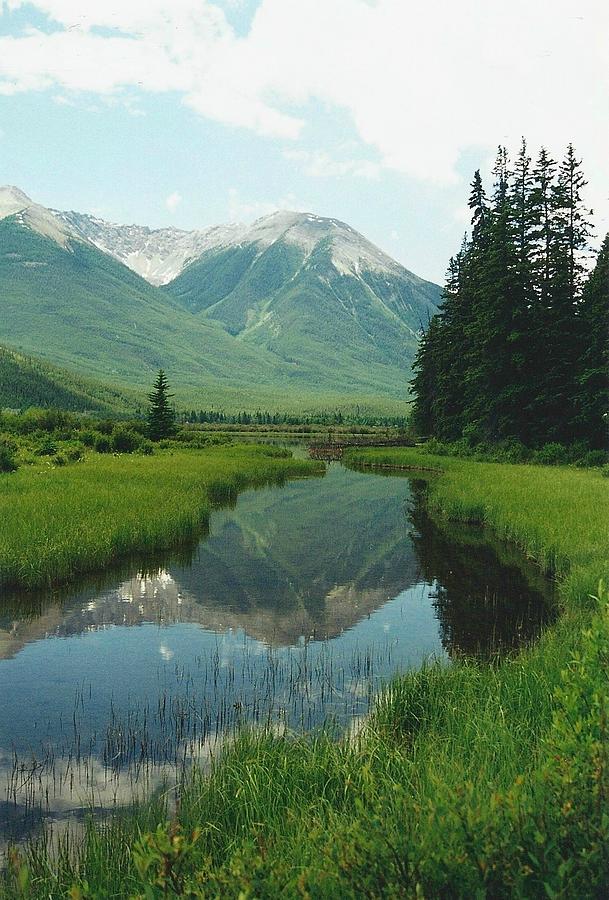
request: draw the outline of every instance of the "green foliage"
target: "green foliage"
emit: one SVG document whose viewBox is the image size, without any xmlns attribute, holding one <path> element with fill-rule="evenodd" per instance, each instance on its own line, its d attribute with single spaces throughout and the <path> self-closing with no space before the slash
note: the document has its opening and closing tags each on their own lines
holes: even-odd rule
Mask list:
<svg viewBox="0 0 609 900">
<path fill-rule="evenodd" d="M 112 452 L 112 441 L 111 437 L 105 434 L 99 433 L 95 435 L 94 440 L 93 446 L 96 452 L 103 454 Z"/>
<path fill-rule="evenodd" d="M 53 407 L 76 412 L 105 413 L 131 411 L 137 407 L 136 398 L 129 398 L 117 390 L 75 375 L 35 358 L 19 354 L 4 347 L 0 347 L 0 408 L 25 409 L 32 407 Z"/>
<path fill-rule="evenodd" d="M 609 452 L 602 450 L 589 450 L 585 443 L 578 442 L 569 446 L 555 442 L 551 442 L 536 450 L 532 450 L 515 439 L 508 439 L 494 443 L 471 444 L 465 438 L 452 442 L 443 442 L 431 437 L 420 449 L 425 453 L 440 456 L 451 456 L 489 462 L 516 463 L 528 462 L 539 465 L 575 465 L 581 468 L 599 467 L 605 465 L 609 456 Z"/>
<path fill-rule="evenodd" d="M 551 442 L 544 445 L 534 452 L 533 458 L 535 462 L 544 465 L 566 465 L 569 461 L 569 454 L 566 447 L 559 443 Z"/>
<path fill-rule="evenodd" d="M 419 432 L 450 443 L 463 439 L 474 444 L 512 439 L 533 447 L 583 440 L 595 448 L 606 446 L 609 378 L 608 334 L 609 326 L 609 247 L 606 240 L 594 272 L 586 284 L 585 261 L 590 230 L 582 197 L 585 182 L 572 145 L 558 167 L 543 149 L 534 167 L 524 141 L 519 156 L 511 169 L 504 147 L 498 150 L 492 198 L 488 200 L 478 171 L 473 179 L 471 199 L 472 233 L 450 263 L 441 311 L 430 323 L 415 359 L 413 387 L 416 397 L 413 420 Z"/>
<path fill-rule="evenodd" d="M 605 450 L 591 450 L 584 453 L 580 458 L 576 460 L 576 465 L 583 467 L 601 467 L 608 463 L 609 459 L 609 452 Z"/>
<path fill-rule="evenodd" d="M 204 451 L 122 455 L 118 456 L 91 454 L 79 465 L 54 467 L 22 468 L 0 485 L 0 586 L 11 585 L 29 587 L 54 584 L 71 579 L 78 573 L 95 572 L 114 560 L 141 550 L 154 552 L 178 545 L 203 530 L 211 507 L 233 497 L 248 484 L 262 484 L 293 475 L 313 474 L 320 471 L 320 465 L 306 460 L 293 460 L 274 448 L 252 445 L 211 448 Z M 62 449 L 63 462 L 69 462 Z"/>
<path fill-rule="evenodd" d="M 583 290 L 581 312 L 582 330 L 581 365 L 578 369 L 579 424 L 594 448 L 606 448 L 608 443 L 609 427 L 609 233 L 605 239 L 597 260 L 596 266 Z"/>
<path fill-rule="evenodd" d="M 150 900 L 170 894 L 182 896 L 197 896 L 198 892 L 197 887 L 190 879 L 186 879 L 183 871 L 201 834 L 201 829 L 195 828 L 189 835 L 185 835 L 179 823 L 175 822 L 171 824 L 159 824 L 155 832 L 144 834 L 135 845 L 132 852 L 134 864 L 144 889 L 141 900 Z"/>
<path fill-rule="evenodd" d="M 152 441 L 156 441 L 171 437 L 175 431 L 175 422 L 176 416 L 175 411 L 169 402 L 173 395 L 169 393 L 167 379 L 163 369 L 160 369 L 152 391 L 148 396 L 149 406 L 147 418 L 148 424 L 148 435 Z"/>
<path fill-rule="evenodd" d="M 143 440 L 141 435 L 131 428 L 122 425 L 114 430 L 110 441 L 111 451 L 118 453 L 133 453 L 139 449 Z"/>
<path fill-rule="evenodd" d="M 606 895 L 608 887 L 609 712 L 605 678 L 609 661 L 609 622 L 606 591 L 598 582 L 607 575 L 608 537 L 602 512 L 609 500 L 609 486 L 597 471 L 479 463 L 396 448 L 360 451 L 352 458 L 370 464 L 442 469 L 443 475 L 429 479 L 429 502 L 435 513 L 457 520 L 483 520 L 559 576 L 562 617 L 535 645 L 493 666 L 458 659 L 450 665 L 431 664 L 398 678 L 380 697 L 374 714 L 357 736 L 336 743 L 324 734 L 303 736 L 243 733 L 215 760 L 210 773 L 196 772 L 181 786 L 175 818 L 157 802 L 101 825 L 88 825 L 77 853 L 69 846 L 50 867 L 47 853 L 34 851 L 14 864 L 5 896 L 18 896 L 18 878 L 25 882 L 30 896 L 149 897 L 179 895 L 195 897 L 381 897 L 522 898 L 574 897 L 590 900 Z"/>
<path fill-rule="evenodd" d="M 15 471 L 17 467 L 14 450 L 10 443 L 9 443 L 0 437 L 0 473 L 7 473 Z"/>
</svg>

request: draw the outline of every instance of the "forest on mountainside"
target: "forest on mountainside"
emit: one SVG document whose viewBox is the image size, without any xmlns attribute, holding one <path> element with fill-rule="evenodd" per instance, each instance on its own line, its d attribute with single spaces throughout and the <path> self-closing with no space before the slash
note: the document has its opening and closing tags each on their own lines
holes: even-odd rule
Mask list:
<svg viewBox="0 0 609 900">
<path fill-rule="evenodd" d="M 594 449 L 606 447 L 609 379 L 609 235 L 605 238 L 594 267 L 590 270 L 591 212 L 584 203 L 585 176 L 572 144 L 559 164 L 542 148 L 534 162 L 524 139 L 513 166 L 504 147 L 498 148 L 492 192 L 488 197 L 479 170 L 474 175 L 469 202 L 473 224 L 458 253 L 451 259 L 440 312 L 430 320 L 415 361 L 413 421 L 420 433 L 448 442 L 464 440 L 470 445 L 515 440 L 533 448 L 552 442 L 571 444 L 581 442 Z"/>
</svg>

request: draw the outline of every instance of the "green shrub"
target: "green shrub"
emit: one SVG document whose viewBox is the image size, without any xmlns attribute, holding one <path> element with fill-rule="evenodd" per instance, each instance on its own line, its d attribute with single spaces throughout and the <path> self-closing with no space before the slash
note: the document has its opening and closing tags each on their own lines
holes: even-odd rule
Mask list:
<svg viewBox="0 0 609 900">
<path fill-rule="evenodd" d="M 463 439 L 468 446 L 473 447 L 477 447 L 484 442 L 484 435 L 480 428 L 474 424 L 468 424 L 463 430 Z"/>
<path fill-rule="evenodd" d="M 608 463 L 608 455 L 606 451 L 600 450 L 590 450 L 577 460 L 576 465 L 583 468 L 588 467 L 601 467 Z"/>
<path fill-rule="evenodd" d="M 14 455 L 14 452 L 8 443 L 0 442 L 0 473 L 8 473 L 16 470 L 17 466 Z"/>
<path fill-rule="evenodd" d="M 78 435 L 79 439 L 85 447 L 95 448 L 96 442 L 101 435 L 100 432 L 92 429 L 85 429 L 80 431 Z"/>
<path fill-rule="evenodd" d="M 113 432 L 111 438 L 111 447 L 114 452 L 123 453 L 132 453 L 139 449 L 143 440 L 142 436 L 129 427 L 119 426 Z"/>
<path fill-rule="evenodd" d="M 44 436 L 36 447 L 35 451 L 38 456 L 53 456 L 57 453 L 58 449 L 56 442 L 49 436 Z"/>
<path fill-rule="evenodd" d="M 431 454 L 442 456 L 445 455 L 450 455 L 450 446 L 434 438 L 430 438 L 425 445 L 425 450 Z"/>
<path fill-rule="evenodd" d="M 68 458 L 64 452 L 58 452 L 52 459 L 53 465 L 58 466 L 65 466 L 68 462 Z"/>
<path fill-rule="evenodd" d="M 142 439 L 137 450 L 138 453 L 145 456 L 149 456 L 154 454 L 154 446 L 153 442 L 146 438 L 142 438 Z"/>
<path fill-rule="evenodd" d="M 111 442 L 110 437 L 102 433 L 96 436 L 94 443 L 94 449 L 99 453 L 110 453 L 112 450 L 112 446 Z"/>
<path fill-rule="evenodd" d="M 74 415 L 58 409 L 45 409 L 31 408 L 16 419 L 15 425 L 20 433 L 27 434 L 38 431 L 49 433 L 55 432 L 60 430 L 65 431 L 71 431 L 76 427 L 78 420 Z"/>
<path fill-rule="evenodd" d="M 609 465 L 604 465 L 601 471 L 602 476 L 605 477 L 609 477 Z"/>
<path fill-rule="evenodd" d="M 77 462 L 83 459 L 84 455 L 84 451 L 83 447 L 79 444 L 74 444 L 63 449 L 63 453 L 64 453 L 68 462 Z"/>
<path fill-rule="evenodd" d="M 550 442 L 534 452 L 532 458 L 533 462 L 544 465 L 564 465 L 570 462 L 570 455 L 569 451 L 564 445 L 554 442 Z"/>
<path fill-rule="evenodd" d="M 508 439 L 497 444 L 497 457 L 498 461 L 503 461 L 513 463 L 520 463 L 528 461 L 532 455 L 532 451 L 521 442 L 515 439 Z"/>
</svg>

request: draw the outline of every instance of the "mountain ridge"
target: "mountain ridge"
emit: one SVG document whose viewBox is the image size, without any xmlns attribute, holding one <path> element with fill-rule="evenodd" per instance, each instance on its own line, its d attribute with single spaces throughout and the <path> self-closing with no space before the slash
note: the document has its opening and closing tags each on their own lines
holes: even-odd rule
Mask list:
<svg viewBox="0 0 609 900">
<path fill-rule="evenodd" d="M 236 222 L 189 230 L 171 226 L 154 228 L 144 225 L 114 223 L 90 214 L 52 209 L 52 213 L 62 222 L 71 227 L 82 239 L 87 240 L 119 260 L 156 286 L 166 285 L 179 276 L 184 269 L 207 252 L 245 243 L 254 243 L 264 246 L 269 246 L 282 238 L 289 244 L 300 246 L 310 254 L 321 237 L 331 237 L 331 229 L 337 229 L 343 242 L 333 260 L 342 274 L 350 274 L 359 267 L 362 260 L 368 269 L 404 274 L 418 281 L 430 282 L 417 276 L 342 220 L 301 211 L 279 210 L 259 218 L 250 224 Z"/>
<path fill-rule="evenodd" d="M 405 403 L 408 381 L 421 323 L 436 310 L 441 288 L 411 273 L 341 220 L 281 210 L 247 225 L 216 226 L 199 232 L 113 225 L 88 214 L 57 212 L 38 205 L 16 187 L 0 188 L 0 299 L 2 306 L 1 343 L 111 384 L 141 388 L 159 366 L 168 369 L 186 402 L 223 403 L 286 409 L 332 407 L 346 403 Z M 151 283 L 172 276 L 168 284 Z M 148 272 L 148 281 L 135 268 Z"/>
</svg>

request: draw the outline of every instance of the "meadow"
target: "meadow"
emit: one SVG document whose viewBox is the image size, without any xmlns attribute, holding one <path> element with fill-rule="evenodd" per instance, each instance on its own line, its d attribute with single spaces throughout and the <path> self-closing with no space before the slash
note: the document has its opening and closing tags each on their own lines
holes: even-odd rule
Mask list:
<svg viewBox="0 0 609 900">
<path fill-rule="evenodd" d="M 24 466 L 9 474 L 0 475 L 0 587 L 31 588 L 56 585 L 80 574 L 93 573 L 136 552 L 155 553 L 178 545 L 204 530 L 212 505 L 232 502 L 241 489 L 287 478 L 321 472 L 320 466 L 306 460 L 295 460 L 285 451 L 274 447 L 231 445 L 199 450 L 157 450 L 154 455 L 86 453 L 85 458 L 69 465 L 56 466 L 42 457 L 36 465 Z"/>
<path fill-rule="evenodd" d="M 96 898 L 183 896 L 196 897 L 358 897 L 362 896 L 451 897 L 590 898 L 604 896 L 609 885 L 609 706 L 606 688 L 609 647 L 606 583 L 609 554 L 606 520 L 609 482 L 599 471 L 470 462 L 403 448 L 353 452 L 349 463 L 435 470 L 429 477 L 429 506 L 439 518 L 485 523 L 533 557 L 544 571 L 558 579 L 561 616 L 535 646 L 491 664 L 462 659 L 408 673 L 388 686 L 363 728 L 339 742 L 322 733 L 307 736 L 243 733 L 212 766 L 211 775 L 195 771 L 181 788 L 174 808 L 161 798 L 101 825 L 90 822 L 81 841 L 63 843 L 52 864 L 45 844 L 14 856 L 5 883 L 5 896 Z"/>
</svg>

